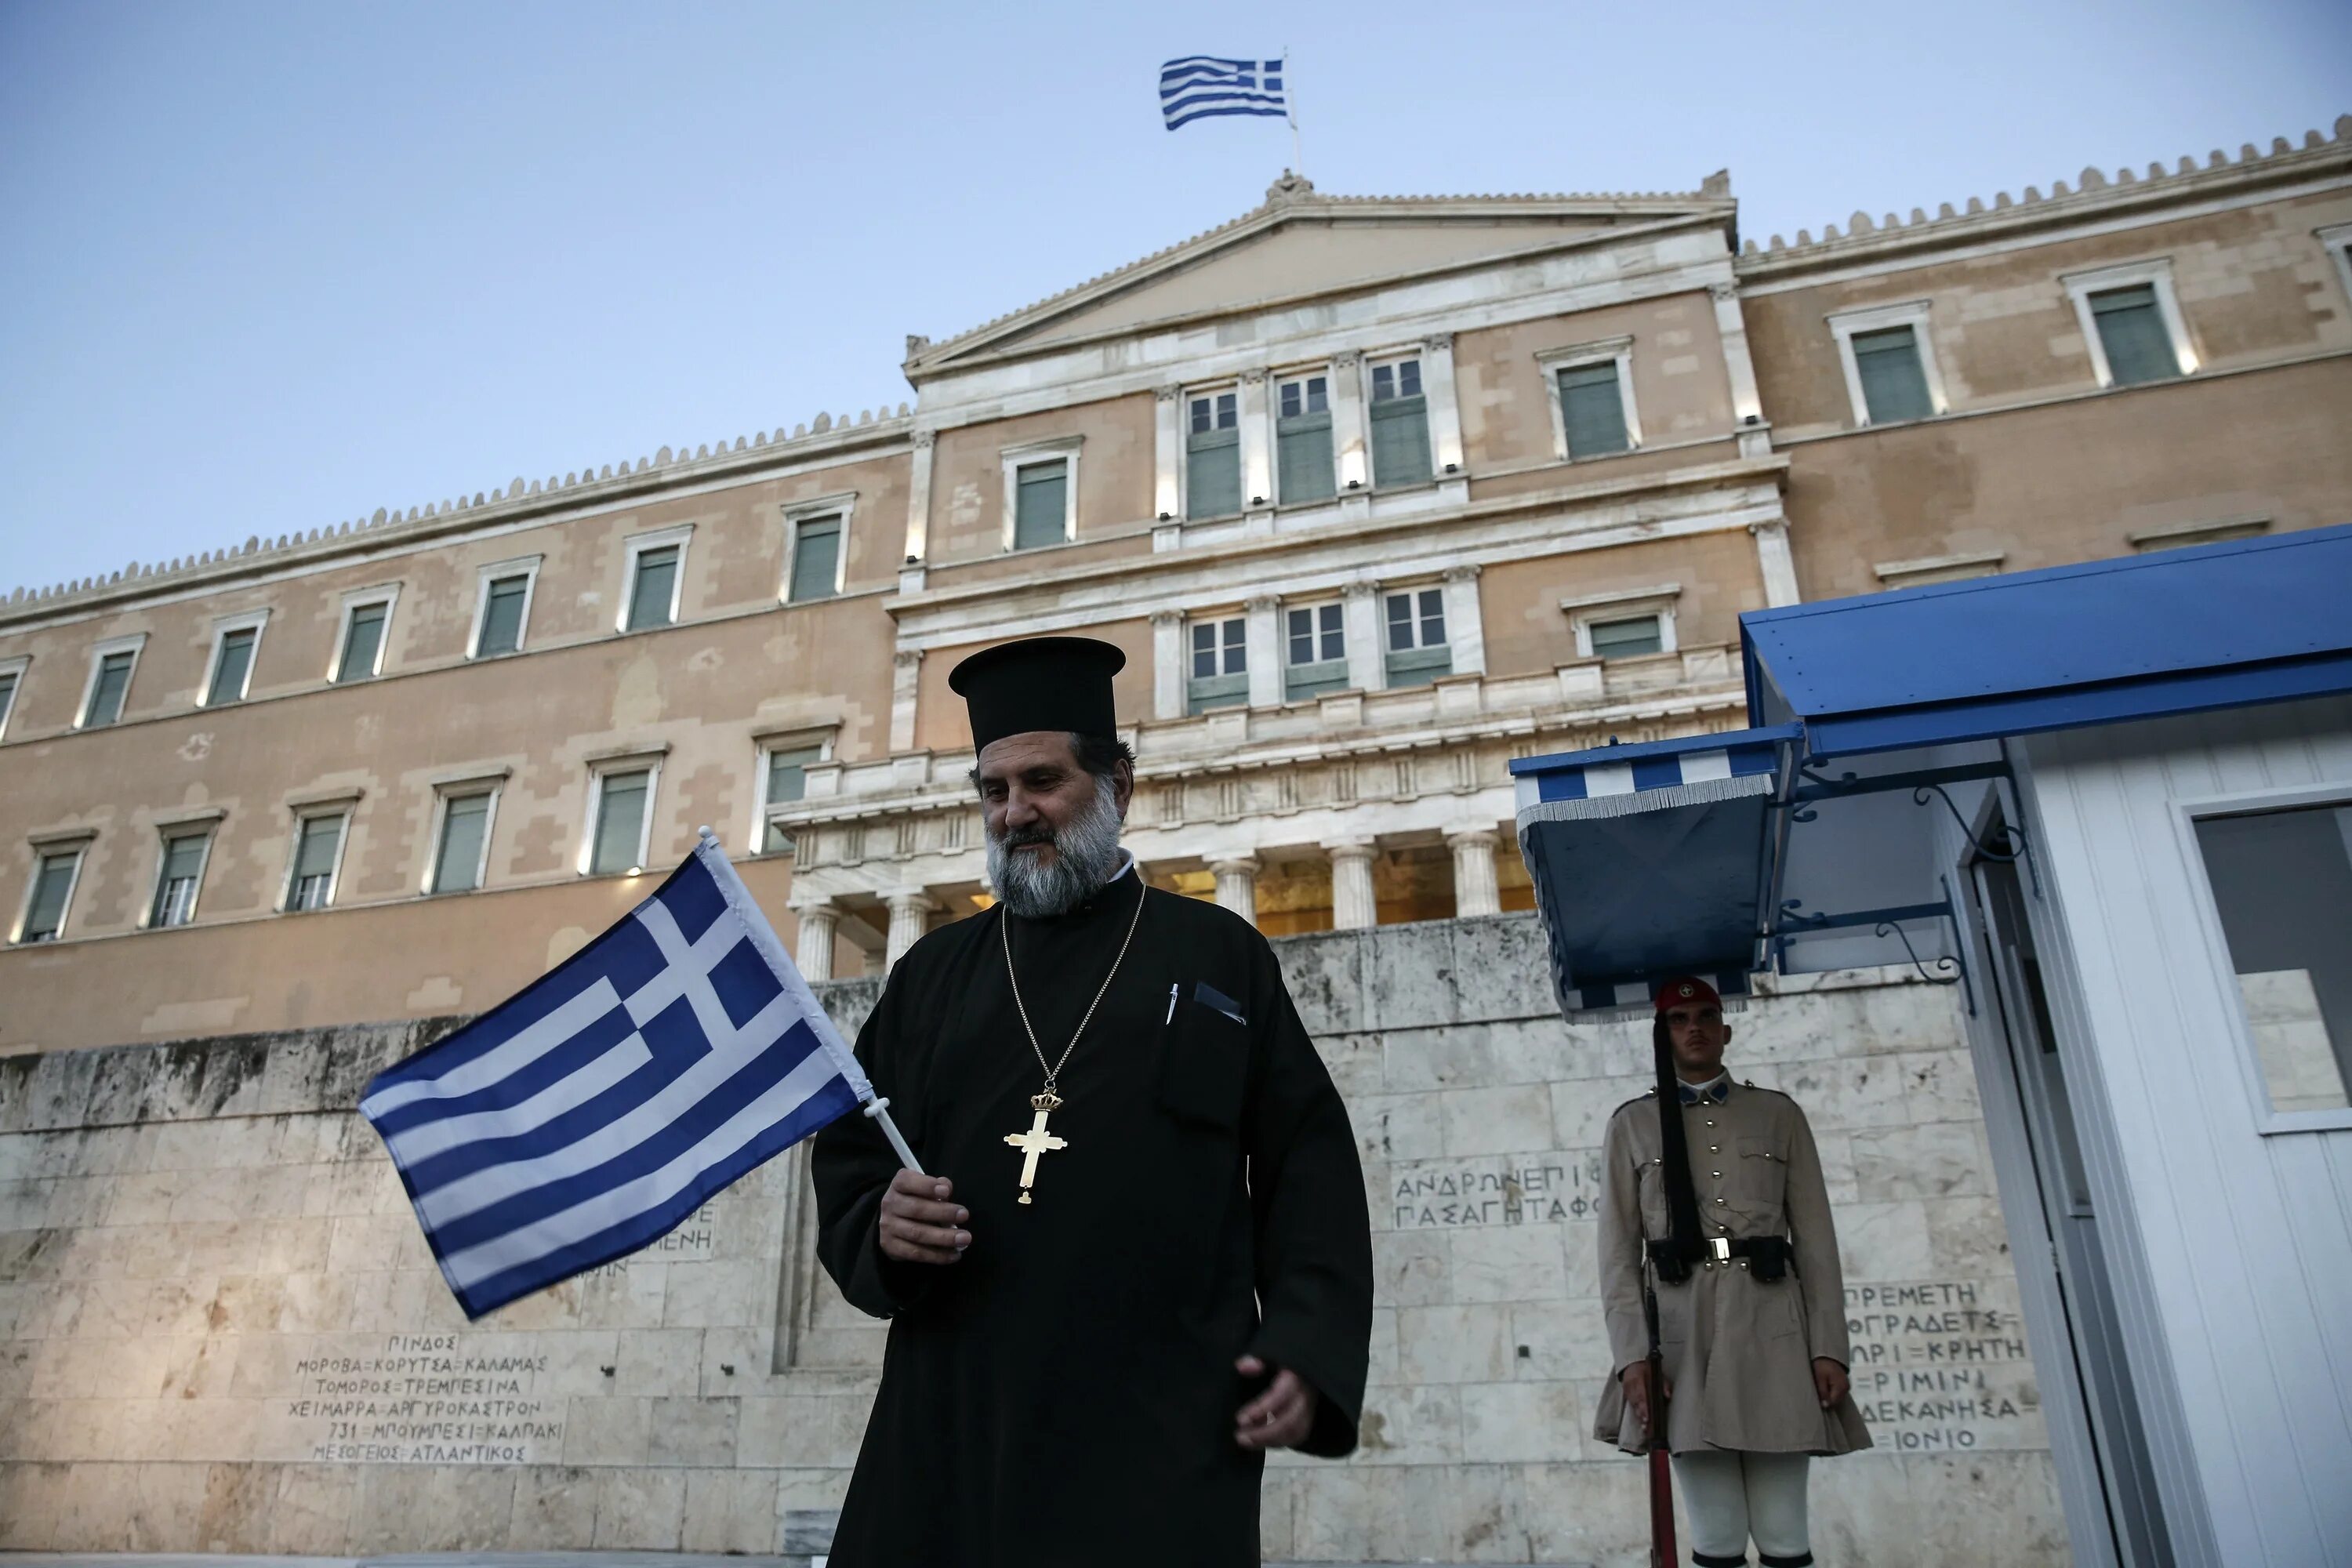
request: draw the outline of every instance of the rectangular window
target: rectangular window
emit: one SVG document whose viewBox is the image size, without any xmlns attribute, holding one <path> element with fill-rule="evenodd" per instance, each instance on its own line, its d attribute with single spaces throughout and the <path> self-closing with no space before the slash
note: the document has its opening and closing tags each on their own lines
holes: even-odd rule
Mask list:
<svg viewBox="0 0 2352 1568">
<path fill-rule="evenodd" d="M 1572 460 L 1627 451 L 1632 446 L 1625 419 L 1618 363 L 1614 360 L 1564 367 L 1557 374 L 1569 455 Z"/>
<path fill-rule="evenodd" d="M 480 887 L 494 794 L 488 790 L 449 796 L 444 801 L 440 838 L 436 854 L 430 892 L 440 893 L 472 890 Z"/>
<path fill-rule="evenodd" d="M 2111 384 L 2125 385 L 2180 376 L 2182 368 L 2153 282 L 2093 292 L 2087 297 L 2109 369 Z"/>
<path fill-rule="evenodd" d="M 169 927 L 185 924 L 193 918 L 199 885 L 209 845 L 210 833 L 199 831 L 174 835 L 164 838 L 162 863 L 149 921 L 150 927 Z"/>
<path fill-rule="evenodd" d="M 21 668 L 0 669 L 0 735 L 5 735 L 22 674 Z"/>
<path fill-rule="evenodd" d="M 1226 391 L 1191 397 L 1187 439 L 1185 510 L 1188 518 L 1219 517 L 1239 513 L 1242 509 L 1236 393 Z"/>
<path fill-rule="evenodd" d="M 646 548 L 635 554 L 625 630 L 635 630 L 665 626 L 672 623 L 682 547 L 676 543 Z"/>
<path fill-rule="evenodd" d="M 1191 626 L 1192 667 L 1188 683 L 1188 712 L 1197 714 L 1212 708 L 1247 703 L 1249 694 L 1244 618 L 1234 617 L 1218 621 L 1197 621 Z"/>
<path fill-rule="evenodd" d="M 1286 609 L 1286 700 L 1307 701 L 1328 691 L 1344 689 L 1349 685 L 1341 607 L 1338 603 Z"/>
<path fill-rule="evenodd" d="M 348 607 L 342 642 L 334 679 L 339 684 L 372 679 L 378 673 L 385 627 L 391 605 L 389 601 L 374 601 Z"/>
<path fill-rule="evenodd" d="M 1336 469 L 1327 376 L 1313 375 L 1279 383 L 1276 427 L 1278 500 L 1288 505 L 1328 499 L 1336 494 Z"/>
<path fill-rule="evenodd" d="M 332 813 L 301 817 L 299 822 L 287 906 L 289 910 L 309 910 L 327 907 L 331 900 L 337 864 L 349 814 Z"/>
<path fill-rule="evenodd" d="M 1064 542 L 1067 539 L 1068 460 L 1058 458 L 1048 461 L 1021 465 L 1016 470 L 1016 500 L 1013 549 L 1024 549 Z"/>
<path fill-rule="evenodd" d="M 2333 804 L 2196 818 L 2196 834 L 2271 1110 L 2280 1113 L 2345 1110 L 2352 1077 L 2352 925 L 2344 916 L 2352 904 L 2352 805 Z"/>
<path fill-rule="evenodd" d="M 1664 647 L 1661 617 L 1652 615 L 1592 622 L 1588 627 L 1592 655 L 1604 659 L 1659 653 Z"/>
<path fill-rule="evenodd" d="M 1906 324 L 1852 333 L 1850 342 L 1869 423 L 1878 425 L 1928 418 L 1936 412 L 1927 378 L 1915 326 Z"/>
<path fill-rule="evenodd" d="M 82 848 L 77 847 L 67 849 L 45 851 L 39 854 L 25 920 L 18 940 L 23 943 L 56 940 L 61 933 L 81 861 Z"/>
<path fill-rule="evenodd" d="M 1388 684 L 1392 688 L 1423 684 L 1451 673 L 1451 657 L 1445 626 L 1443 590 L 1435 587 L 1387 595 L 1388 646 L 1385 658 Z"/>
<path fill-rule="evenodd" d="M 241 700 L 246 693 L 255 648 L 259 634 L 258 628 L 247 626 L 223 632 L 217 645 L 213 672 L 206 690 L 205 707 L 218 706 Z"/>
<path fill-rule="evenodd" d="M 823 760 L 823 747 L 777 748 L 767 752 L 765 805 L 771 808 L 806 798 L 806 767 Z M 772 819 L 766 824 L 762 844 L 763 851 L 771 853 L 789 851 L 794 847 L 791 834 Z"/>
<path fill-rule="evenodd" d="M 642 866 L 651 776 L 650 770 L 635 770 L 600 774 L 593 839 L 588 870 L 591 875 L 633 871 Z"/>
<path fill-rule="evenodd" d="M 1373 479 L 1376 488 L 1426 483 L 1433 477 L 1426 402 L 1423 393 L 1419 361 L 1415 358 L 1372 366 L 1372 404 L 1370 416 Z"/>
<path fill-rule="evenodd" d="M 135 649 L 105 653 L 100 659 L 82 718 L 82 728 L 100 727 L 116 723 L 121 715 L 136 657 Z"/>
<path fill-rule="evenodd" d="M 523 572 L 494 578 L 487 584 L 481 614 L 481 624 L 474 653 L 476 658 L 488 658 L 517 652 L 521 647 L 525 609 L 531 584 L 531 575 Z"/>
<path fill-rule="evenodd" d="M 789 596 L 793 603 L 833 596 L 837 591 L 844 519 L 838 514 L 796 520 Z"/>
</svg>

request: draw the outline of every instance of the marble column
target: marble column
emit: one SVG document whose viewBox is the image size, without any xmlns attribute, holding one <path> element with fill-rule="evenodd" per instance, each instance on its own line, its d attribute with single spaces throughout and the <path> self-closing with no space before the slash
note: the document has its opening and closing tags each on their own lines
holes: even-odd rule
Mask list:
<svg viewBox="0 0 2352 1568">
<path fill-rule="evenodd" d="M 1459 471 L 1465 459 L 1456 382 L 1453 332 L 1432 334 L 1423 341 L 1423 383 L 1431 431 L 1433 464 L 1440 479 Z"/>
<path fill-rule="evenodd" d="M 1331 409 L 1339 493 L 1343 496 L 1367 489 L 1370 481 L 1368 444 L 1368 428 L 1361 353 L 1350 350 L 1335 354 L 1331 362 Z"/>
<path fill-rule="evenodd" d="M 1451 672 L 1455 675 L 1484 674 L 1486 670 L 1479 580 L 1482 568 L 1475 563 L 1450 567 L 1444 574 L 1444 599 L 1452 658 Z"/>
<path fill-rule="evenodd" d="M 1185 618 L 1180 611 L 1163 609 L 1153 613 L 1153 717 L 1163 720 L 1183 718 L 1187 705 L 1188 650 L 1185 640 Z"/>
<path fill-rule="evenodd" d="M 894 652 L 892 694 L 888 745 L 893 753 L 914 751 L 919 693 L 919 673 L 924 656 L 923 649 L 900 647 Z"/>
<path fill-rule="evenodd" d="M 1216 901 L 1221 907 L 1238 914 L 1255 925 L 1255 879 L 1261 864 L 1254 858 L 1241 857 L 1212 860 L 1210 868 L 1214 877 Z"/>
<path fill-rule="evenodd" d="M 1184 404 L 1180 386 L 1167 385 L 1155 390 L 1154 510 L 1157 521 L 1172 523 L 1181 518 L 1181 471 L 1185 451 Z"/>
<path fill-rule="evenodd" d="M 921 889 L 905 889 L 893 891 L 887 899 L 888 924 L 885 963 L 887 967 L 893 966 L 927 931 L 929 915 L 939 907 L 938 902 Z"/>
<path fill-rule="evenodd" d="M 1377 584 L 1360 582 L 1348 584 L 1342 591 L 1343 622 L 1350 685 L 1363 691 L 1385 690 L 1384 623 Z"/>
<path fill-rule="evenodd" d="M 1493 915 L 1500 913 L 1499 889 L 1495 858 L 1497 837 L 1495 831 L 1480 829 L 1450 834 L 1446 840 L 1453 852 L 1456 908 L 1457 918 Z"/>
<path fill-rule="evenodd" d="M 803 979 L 811 983 L 833 980 L 835 942 L 840 917 L 839 910 L 830 900 L 794 907 L 799 920 L 799 933 L 795 961 Z"/>
<path fill-rule="evenodd" d="M 1734 418 L 1743 428 L 1759 423 L 1762 412 L 1759 387 L 1738 291 L 1734 283 L 1725 282 L 1709 285 L 1709 292 L 1729 381 Z"/>
<path fill-rule="evenodd" d="M 908 507 L 905 541 L 905 563 L 912 567 L 928 560 L 928 525 L 930 502 L 935 432 L 921 429 L 913 435 L 909 482 Z"/>
<path fill-rule="evenodd" d="M 1249 704 L 1254 707 L 1278 706 L 1285 699 L 1279 598 L 1269 595 L 1258 595 L 1245 602 L 1245 630 Z"/>
<path fill-rule="evenodd" d="M 1263 369 L 1243 371 L 1240 380 L 1238 412 L 1243 505 L 1244 511 L 1259 511 L 1271 507 L 1273 489 L 1273 415 L 1270 407 L 1267 373 Z"/>
<path fill-rule="evenodd" d="M 1756 542 L 1759 571 L 1769 608 L 1800 604 L 1801 595 L 1795 572 L 1786 518 L 1748 524 Z"/>
<path fill-rule="evenodd" d="M 1374 845 L 1365 838 L 1332 841 L 1325 846 L 1330 862 L 1335 930 L 1367 929 L 1378 924 L 1372 863 L 1376 851 Z"/>
</svg>

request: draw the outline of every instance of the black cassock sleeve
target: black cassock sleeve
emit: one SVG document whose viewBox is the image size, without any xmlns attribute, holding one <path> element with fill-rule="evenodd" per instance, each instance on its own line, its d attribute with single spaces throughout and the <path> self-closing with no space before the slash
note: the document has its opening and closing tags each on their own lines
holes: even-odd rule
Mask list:
<svg viewBox="0 0 2352 1568">
<path fill-rule="evenodd" d="M 818 1205 L 818 1257 L 850 1304 L 876 1317 L 889 1317 L 919 1300 L 939 1275 L 937 1267 L 906 1264 L 888 1258 L 878 1247 L 878 1207 L 901 1163 L 877 1123 L 861 1113 L 852 1113 L 822 1129 L 813 1144 L 811 1170 Z M 876 1007 L 860 1032 L 855 1053 L 880 1097 L 887 1098 L 908 1068 L 910 965 L 902 962 L 893 972 Z M 900 1110 L 899 1125 L 911 1142 L 920 1134 Z"/>
<path fill-rule="evenodd" d="M 1356 1447 L 1369 1356 L 1373 1287 L 1367 1199 L 1360 1155 L 1344 1104 L 1292 1003 L 1271 949 L 1258 940 L 1252 1016 L 1271 1022 L 1258 1061 L 1246 1135 L 1261 1322 L 1249 1352 L 1303 1377 L 1321 1395 L 1305 1452 L 1324 1458 L 1343 1458 Z"/>
</svg>

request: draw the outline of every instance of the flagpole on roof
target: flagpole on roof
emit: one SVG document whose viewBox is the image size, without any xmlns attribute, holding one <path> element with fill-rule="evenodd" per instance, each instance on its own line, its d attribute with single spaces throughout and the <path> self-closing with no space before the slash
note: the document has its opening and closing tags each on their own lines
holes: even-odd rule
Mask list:
<svg viewBox="0 0 2352 1568">
<path fill-rule="evenodd" d="M 1293 133 L 1294 150 L 1294 173 L 1304 179 L 1303 154 L 1295 106 L 1295 95 L 1286 44 L 1282 58 L 1286 115 Z"/>
</svg>

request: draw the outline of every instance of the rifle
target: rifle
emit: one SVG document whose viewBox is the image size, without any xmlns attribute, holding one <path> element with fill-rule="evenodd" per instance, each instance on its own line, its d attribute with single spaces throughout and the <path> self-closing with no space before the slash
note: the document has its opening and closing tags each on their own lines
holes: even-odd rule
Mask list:
<svg viewBox="0 0 2352 1568">
<path fill-rule="evenodd" d="M 1668 1417 L 1665 1374 L 1663 1363 L 1655 1289 L 1644 1269 L 1643 1307 L 1649 1346 L 1647 1360 L 1650 1409 L 1647 1426 L 1650 1510 L 1653 1542 L 1649 1568 L 1678 1568 L 1679 1560 L 1675 1537 L 1669 1449 L 1667 1441 Z"/>
</svg>

